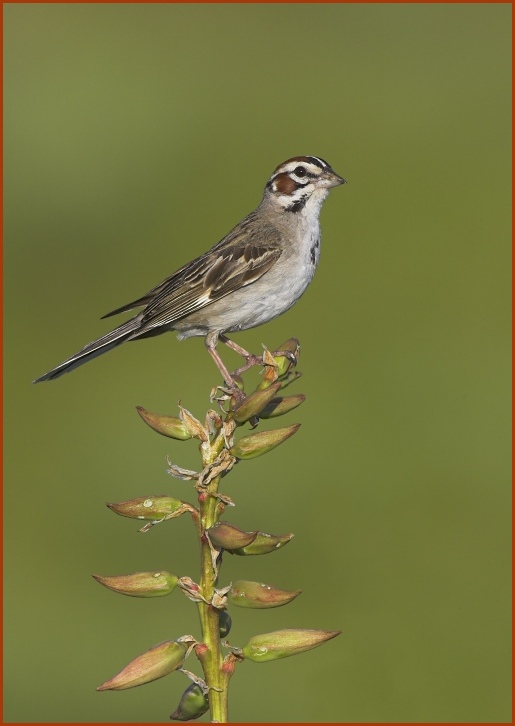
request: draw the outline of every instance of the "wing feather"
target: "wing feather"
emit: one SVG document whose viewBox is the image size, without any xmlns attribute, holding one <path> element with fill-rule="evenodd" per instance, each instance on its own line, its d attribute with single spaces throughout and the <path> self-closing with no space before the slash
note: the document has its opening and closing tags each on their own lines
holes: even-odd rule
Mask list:
<svg viewBox="0 0 515 726">
<path fill-rule="evenodd" d="M 138 336 L 160 326 L 169 325 L 237 290 L 256 281 L 274 265 L 281 253 L 278 245 L 264 244 L 258 246 L 246 244 L 232 246 L 228 248 L 216 249 L 187 266 L 184 275 L 175 274 L 162 286 L 143 312 Z"/>
<path fill-rule="evenodd" d="M 257 223 L 256 212 L 249 215 L 222 240 L 208 252 L 183 266 L 140 298 L 109 313 L 105 317 L 145 306 L 139 314 L 140 326 L 132 337 L 138 337 L 162 326 L 168 326 L 192 313 L 201 309 L 229 294 L 256 281 L 272 267 L 281 255 L 279 231 L 271 225 L 265 225 L 262 219 Z"/>
</svg>

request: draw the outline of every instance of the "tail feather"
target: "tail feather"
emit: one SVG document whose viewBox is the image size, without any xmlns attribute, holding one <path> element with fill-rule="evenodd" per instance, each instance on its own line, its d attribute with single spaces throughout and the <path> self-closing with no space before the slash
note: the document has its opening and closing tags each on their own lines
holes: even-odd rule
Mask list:
<svg viewBox="0 0 515 726">
<path fill-rule="evenodd" d="M 135 331 L 140 327 L 140 319 L 136 317 L 131 319 L 114 330 L 87 345 L 79 351 L 57 366 L 42 376 L 32 382 L 35 383 L 54 379 L 68 372 L 117 346 L 132 336 Z"/>
</svg>

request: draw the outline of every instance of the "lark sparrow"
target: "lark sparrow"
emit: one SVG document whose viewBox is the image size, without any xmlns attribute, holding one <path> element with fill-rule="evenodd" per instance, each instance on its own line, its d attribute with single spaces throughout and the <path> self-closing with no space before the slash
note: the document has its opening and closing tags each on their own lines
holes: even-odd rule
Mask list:
<svg viewBox="0 0 515 726">
<path fill-rule="evenodd" d="M 278 166 L 267 183 L 260 205 L 237 225 L 233 230 L 208 252 L 182 267 L 142 297 L 109 313 L 105 317 L 142 307 L 142 311 L 115 329 L 89 344 L 34 382 L 53 379 L 126 341 L 176 330 L 180 339 L 203 335 L 207 347 L 228 386 L 235 384 L 216 349 L 218 339 L 251 361 L 256 359 L 224 335 L 266 323 L 289 309 L 301 296 L 312 279 L 319 259 L 320 247 L 319 212 L 330 189 L 345 182 L 322 158 L 311 156 L 298 156 L 290 159 Z"/>
</svg>

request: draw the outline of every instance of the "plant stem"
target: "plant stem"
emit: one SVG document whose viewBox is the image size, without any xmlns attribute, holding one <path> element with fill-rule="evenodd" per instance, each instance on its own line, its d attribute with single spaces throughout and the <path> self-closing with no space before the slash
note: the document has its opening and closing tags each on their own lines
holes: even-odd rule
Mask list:
<svg viewBox="0 0 515 726">
<path fill-rule="evenodd" d="M 204 648 L 197 651 L 204 673 L 205 680 L 208 687 L 211 718 L 214 722 L 224 723 L 228 722 L 228 686 L 230 675 L 222 670 L 223 658 L 221 647 L 219 624 L 219 611 L 211 605 L 217 580 L 217 572 L 214 567 L 211 548 L 205 532 L 217 522 L 224 507 L 216 497 L 221 476 L 216 476 L 199 496 L 200 511 L 199 530 L 201 565 L 200 589 L 203 596 L 207 602 L 199 602 L 198 607 Z M 200 446 L 204 467 L 212 464 L 224 446 L 224 437 L 219 433 L 211 444 L 207 442 Z"/>
</svg>

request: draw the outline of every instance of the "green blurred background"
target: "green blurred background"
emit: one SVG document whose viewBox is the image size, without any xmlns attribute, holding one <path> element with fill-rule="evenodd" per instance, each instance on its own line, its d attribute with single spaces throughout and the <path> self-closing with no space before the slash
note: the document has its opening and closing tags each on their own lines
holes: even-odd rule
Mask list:
<svg viewBox="0 0 515 726">
<path fill-rule="evenodd" d="M 178 343 L 171 334 L 122 347 L 55 382 L 33 387 L 30 381 L 113 326 L 99 316 L 139 295 L 217 241 L 259 202 L 265 182 L 277 164 L 295 154 L 325 157 L 350 183 L 332 192 L 322 211 L 323 245 L 320 268 L 308 293 L 287 315 L 235 339 L 252 350 L 275 346 L 294 334 L 301 339 L 303 377 L 293 389 L 309 396 L 304 406 L 281 421 L 304 424 L 296 437 L 266 457 L 239 465 L 223 486 L 238 505 L 226 518 L 243 528 L 297 534 L 287 549 L 264 558 L 225 558 L 222 580 L 252 579 L 304 592 L 292 605 L 272 611 L 234 610 L 230 643 L 242 645 L 250 635 L 286 627 L 342 629 L 342 636 L 312 653 L 262 666 L 244 662 L 231 682 L 232 721 L 509 722 L 509 494 L 510 6 L 505 4 L 294 4 L 290 5 L 6 4 L 5 16 L 5 192 L 6 618 L 5 721 L 165 722 L 187 684 L 180 674 L 125 693 L 96 693 L 94 688 L 142 651 L 162 640 L 199 631 L 195 609 L 180 593 L 154 601 L 119 597 L 98 586 L 89 575 L 165 568 L 179 575 L 198 576 L 197 552 L 192 527 L 185 518 L 139 536 L 135 522 L 115 517 L 103 503 L 163 492 L 188 499 L 190 485 L 167 477 L 165 456 L 190 469 L 197 465 L 196 447 L 156 436 L 138 419 L 134 406 L 175 414 L 177 400 L 201 417 L 218 375 L 200 339 Z M 238 362 L 233 352 L 223 352 L 230 366 Z"/>
</svg>

